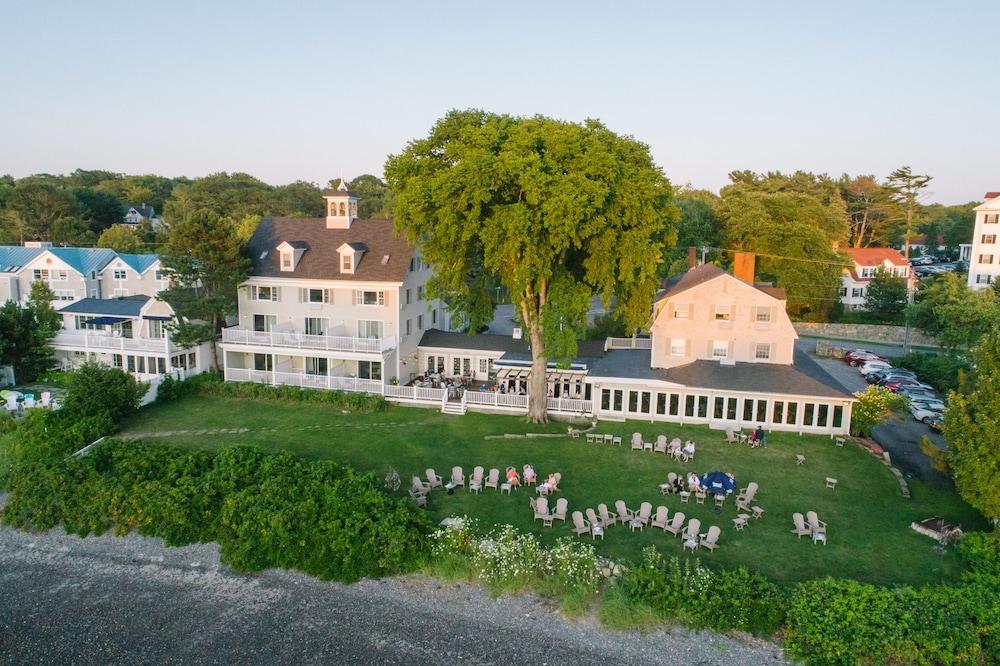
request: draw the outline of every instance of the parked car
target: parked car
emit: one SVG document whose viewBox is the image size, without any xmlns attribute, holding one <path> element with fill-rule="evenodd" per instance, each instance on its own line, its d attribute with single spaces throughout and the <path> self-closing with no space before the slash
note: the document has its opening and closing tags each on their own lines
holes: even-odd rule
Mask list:
<svg viewBox="0 0 1000 666">
<path fill-rule="evenodd" d="M 935 401 L 942 401 L 941 396 L 934 391 L 918 386 L 912 385 L 914 386 L 902 386 L 898 392 L 908 397 L 912 400 Z"/>
<path fill-rule="evenodd" d="M 917 379 L 900 378 L 902 379 L 894 379 L 881 384 L 886 388 L 893 392 L 898 392 L 901 387 L 906 385 L 924 387 L 928 389 L 932 389 L 932 387 L 928 385 L 920 383 Z"/>
<path fill-rule="evenodd" d="M 879 360 L 869 360 L 860 365 L 858 368 L 862 375 L 867 375 L 873 372 L 892 369 L 891 364 L 885 361 Z"/>
<path fill-rule="evenodd" d="M 854 349 L 845 353 L 844 358 L 845 362 L 849 363 L 853 367 L 870 360 L 882 360 L 878 355 L 870 351 L 862 349 Z"/>
<path fill-rule="evenodd" d="M 911 404 L 910 409 L 914 419 L 929 425 L 931 421 L 938 420 L 942 417 L 941 413 L 937 411 L 928 409 Z"/>
<path fill-rule="evenodd" d="M 911 258 L 910 261 L 911 266 L 926 266 L 935 263 L 934 258 L 929 256 L 921 256 L 919 257 Z"/>
<path fill-rule="evenodd" d="M 912 371 L 896 368 L 889 368 L 887 369 L 877 370 L 865 375 L 867 382 L 871 384 L 880 384 L 887 380 L 895 378 L 911 378 L 915 379 L 916 375 Z"/>
<path fill-rule="evenodd" d="M 909 396 L 911 407 L 915 406 L 924 409 L 936 412 L 943 413 L 946 409 L 945 403 L 940 399 L 929 397 Z"/>
</svg>

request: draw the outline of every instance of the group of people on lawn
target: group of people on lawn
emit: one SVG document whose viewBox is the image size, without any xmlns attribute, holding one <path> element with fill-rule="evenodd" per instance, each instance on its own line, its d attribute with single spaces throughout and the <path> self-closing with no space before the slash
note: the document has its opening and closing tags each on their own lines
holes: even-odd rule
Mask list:
<svg viewBox="0 0 1000 666">
<path fill-rule="evenodd" d="M 523 482 L 515 467 L 509 465 L 506 469 L 506 482 L 515 488 L 520 487 Z M 537 481 L 537 474 L 530 463 L 523 466 L 523 480 L 526 485 L 534 485 Z M 550 492 L 558 491 L 558 479 L 554 473 L 549 475 L 547 479 L 544 483 L 547 485 Z"/>
<path fill-rule="evenodd" d="M 701 479 L 696 472 L 692 471 L 687 474 L 686 483 L 683 474 L 677 476 L 671 485 L 665 489 L 672 494 L 677 494 L 686 490 L 691 493 L 695 493 L 704 491 L 708 493 L 708 489 L 702 487 Z M 735 483 L 735 479 L 734 475 L 730 470 L 724 473 Z"/>
</svg>

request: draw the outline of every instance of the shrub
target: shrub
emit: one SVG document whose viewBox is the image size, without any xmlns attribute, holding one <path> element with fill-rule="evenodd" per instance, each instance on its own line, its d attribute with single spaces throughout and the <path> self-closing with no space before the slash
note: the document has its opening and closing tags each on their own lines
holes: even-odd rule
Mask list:
<svg viewBox="0 0 1000 666">
<path fill-rule="evenodd" d="M 864 390 L 854 394 L 858 400 L 852 409 L 851 432 L 856 435 L 865 437 L 870 436 L 872 429 L 881 422 L 901 412 L 906 408 L 907 400 L 904 396 L 898 395 L 881 386 L 871 385 Z"/>
<path fill-rule="evenodd" d="M 317 403 L 363 413 L 382 411 L 387 408 L 388 402 L 381 395 L 318 389 L 305 389 L 292 386 L 273 386 L 250 382 L 226 382 L 216 373 L 204 373 L 178 383 L 183 386 L 167 390 L 176 394 L 186 394 L 190 393 L 238 399 L 257 400 L 291 403 Z"/>
<path fill-rule="evenodd" d="M 540 591 L 544 594 L 559 598 L 564 611 L 574 613 L 582 611 L 598 592 L 602 579 L 598 564 L 596 552 L 593 545 L 568 537 L 562 537 L 556 541 L 555 545 L 545 552 L 544 565 L 545 574 Z"/>
<path fill-rule="evenodd" d="M 137 382 L 132 376 L 117 368 L 113 368 L 94 361 L 88 361 L 69 375 L 67 392 L 63 402 L 63 410 L 80 418 L 87 418 L 107 414 L 113 422 L 117 423 L 137 410 L 141 400 L 148 388 L 147 384 Z"/>
<path fill-rule="evenodd" d="M 191 393 L 195 385 L 185 381 L 175 379 L 173 376 L 167 375 L 162 380 L 157 388 L 156 403 L 165 403 L 172 402 Z"/>
<path fill-rule="evenodd" d="M 909 369 L 915 372 L 922 382 L 929 384 L 945 395 L 949 391 L 958 389 L 961 375 L 970 371 L 970 365 L 967 360 L 948 354 L 938 354 L 919 352 L 912 352 L 901 357 L 891 359 L 893 365 Z"/>
<path fill-rule="evenodd" d="M 634 603 L 646 605 L 652 609 L 663 619 L 675 618 L 689 624 L 696 624 L 695 607 L 702 603 L 704 596 L 711 584 L 712 573 L 701 567 L 697 561 L 685 560 L 681 562 L 677 557 L 665 558 L 653 547 L 643 549 L 643 558 L 639 564 L 625 571 L 618 583 Z"/>
<path fill-rule="evenodd" d="M 382 576 L 411 570 L 425 556 L 430 525 L 425 513 L 408 502 L 385 494 L 375 474 L 359 474 L 328 461 L 305 461 L 286 453 L 270 455 L 248 447 L 235 447 L 218 452 L 196 451 L 131 442 L 107 441 L 78 458 L 52 458 L 17 468 L 10 485 L 11 494 L 2 516 L 4 522 L 20 528 L 47 529 L 59 524 L 79 535 L 134 531 L 164 538 L 169 545 L 218 540 L 223 561 L 239 570 L 254 571 L 272 567 L 296 568 L 318 577 L 349 582 L 364 576 Z"/>
<path fill-rule="evenodd" d="M 473 562 L 477 574 L 492 592 L 496 594 L 516 592 L 526 588 L 541 576 L 544 554 L 534 534 L 520 532 L 511 525 L 503 525 L 479 541 L 477 548 L 473 555 Z"/>
<path fill-rule="evenodd" d="M 425 569 L 431 574 L 447 580 L 468 579 L 473 575 L 472 562 L 478 542 L 475 532 L 478 523 L 466 516 L 450 520 L 446 526 L 439 528 L 430 534 L 430 555 Z"/>
<path fill-rule="evenodd" d="M 719 630 L 740 630 L 763 636 L 773 635 L 783 623 L 787 600 L 781 590 L 763 575 L 741 567 L 734 570 L 722 570 L 714 573 L 702 603 L 696 605 L 699 625 Z"/>
</svg>

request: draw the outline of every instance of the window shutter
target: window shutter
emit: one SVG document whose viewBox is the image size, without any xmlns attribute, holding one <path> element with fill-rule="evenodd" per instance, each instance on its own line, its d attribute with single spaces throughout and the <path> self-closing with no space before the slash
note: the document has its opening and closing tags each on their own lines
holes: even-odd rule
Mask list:
<svg viewBox="0 0 1000 666">
<path fill-rule="evenodd" d="M 360 292 L 357 290 L 352 290 L 352 305 L 359 305 L 361 301 Z"/>
<path fill-rule="evenodd" d="M 330 301 L 330 289 L 324 289 L 323 292 L 323 302 L 325 303 L 329 303 Z"/>
<path fill-rule="evenodd" d="M 281 299 L 280 295 L 281 293 L 281 287 L 272 287 L 272 300 L 278 303 Z"/>
<path fill-rule="evenodd" d="M 250 298 L 252 300 L 256 300 L 257 298 L 257 287 L 253 285 L 249 286 Z"/>
<path fill-rule="evenodd" d="M 307 301 L 307 289 L 305 288 L 299 288 L 299 303 L 303 303 Z"/>
</svg>

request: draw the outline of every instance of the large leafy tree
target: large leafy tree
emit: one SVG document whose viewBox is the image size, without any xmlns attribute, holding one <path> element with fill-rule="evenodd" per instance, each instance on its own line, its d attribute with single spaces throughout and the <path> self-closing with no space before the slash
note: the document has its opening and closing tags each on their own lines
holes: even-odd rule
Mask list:
<svg viewBox="0 0 1000 666">
<path fill-rule="evenodd" d="M 385 170 L 389 186 L 396 194 L 394 220 L 436 270 L 428 289 L 447 299 L 456 316 L 474 331 L 491 319 L 494 308 L 494 284 L 502 284 L 511 296 L 528 334 L 533 359 L 529 390 L 529 420 L 546 420 L 546 370 L 549 358 L 564 363 L 576 353 L 576 340 L 584 334 L 588 304 L 593 294 L 600 294 L 632 331 L 647 321 L 665 245 L 672 241 L 677 214 L 671 204 L 672 188 L 642 142 L 615 134 L 596 121 L 577 124 L 538 116 L 526 118 L 470 110 L 450 112 L 435 124 L 427 137 L 411 142 L 402 153 L 389 157 Z"/>
<path fill-rule="evenodd" d="M 210 342 L 213 368 L 219 369 L 217 349 L 214 343 L 227 317 L 237 311 L 237 287 L 246 277 L 249 271 L 249 261 L 243 255 L 236 222 L 209 210 L 203 210 L 174 222 L 170 227 L 165 248 L 161 255 L 164 272 L 171 286 L 157 297 L 171 304 L 177 319 L 169 326 L 172 339 L 181 347 Z"/>
<path fill-rule="evenodd" d="M 1000 326 L 1000 302 L 992 290 L 972 291 L 960 276 L 950 273 L 945 273 L 928 282 L 921 283 L 910 313 L 914 324 L 927 334 L 936 336 L 943 347 L 953 350 L 971 348 L 986 334 Z"/>
<path fill-rule="evenodd" d="M 950 393 L 948 403 L 948 411 L 944 424 L 944 433 L 949 446 L 948 461 L 953 473 L 958 491 L 968 503 L 990 518 L 1000 517 L 1000 484 L 996 483 L 1000 475 L 1000 447 L 996 446 L 1000 438 L 1000 334 L 993 332 L 983 338 L 973 354 L 973 371 L 965 389 Z"/>
<path fill-rule="evenodd" d="M 841 195 L 845 203 L 850 229 L 850 242 L 852 247 L 866 247 L 871 245 L 888 243 L 888 223 L 892 216 L 894 204 L 889 195 L 889 191 L 884 187 L 871 175 L 865 175 L 852 178 L 845 174 L 840 180 Z"/>
<path fill-rule="evenodd" d="M 119 225 L 115 225 L 104 230 L 99 237 L 96 243 L 97 247 L 113 249 L 118 252 L 129 253 L 140 253 L 145 251 L 145 244 L 143 239 L 137 231 L 133 229 Z"/>
<path fill-rule="evenodd" d="M 904 311 L 907 304 L 908 292 L 905 279 L 891 274 L 890 272 L 880 268 L 872 278 L 866 291 L 865 310 L 884 317 L 892 317 L 898 315 Z"/>
<path fill-rule="evenodd" d="M 0 365 L 12 365 L 19 380 L 24 381 L 31 381 L 40 373 L 51 367 L 53 353 L 51 342 L 61 328 L 62 318 L 50 304 L 55 295 L 45 282 L 35 281 L 32 285 L 28 304 L 23 307 L 9 300 L 0 307 Z"/>
</svg>

